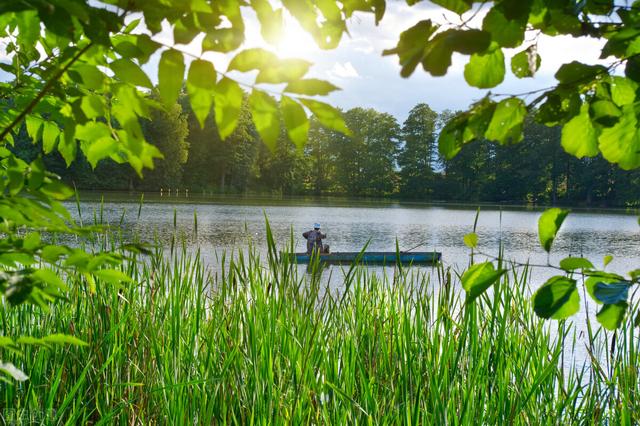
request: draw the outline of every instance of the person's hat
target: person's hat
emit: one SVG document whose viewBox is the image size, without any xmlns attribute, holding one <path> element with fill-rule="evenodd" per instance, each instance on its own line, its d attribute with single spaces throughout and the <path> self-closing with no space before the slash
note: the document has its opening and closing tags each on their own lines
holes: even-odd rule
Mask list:
<svg viewBox="0 0 640 426">
<path fill-rule="evenodd" d="M 320 227 L 321 227 L 319 223 L 315 223 L 314 225 L 314 229 L 320 229 Z"/>
</svg>

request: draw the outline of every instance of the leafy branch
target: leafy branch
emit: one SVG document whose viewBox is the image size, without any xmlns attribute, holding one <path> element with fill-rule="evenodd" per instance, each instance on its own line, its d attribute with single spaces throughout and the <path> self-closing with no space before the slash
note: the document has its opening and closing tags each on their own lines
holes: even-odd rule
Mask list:
<svg viewBox="0 0 640 426">
<path fill-rule="evenodd" d="M 572 277 L 575 275 L 582 276 L 585 281 L 586 290 L 595 303 L 603 305 L 596 318 L 606 329 L 615 330 L 621 326 L 628 309 L 629 289 L 640 282 L 640 270 L 630 271 L 630 280 L 626 279 L 618 274 L 597 270 L 588 259 L 580 257 L 568 257 L 561 260 L 559 265 L 552 265 L 548 260 L 546 264 L 521 263 L 515 260 L 508 261 L 513 268 L 527 268 L 534 267 L 551 269 L 561 271 L 564 275 L 556 275 L 547 280 L 535 293 L 533 297 L 534 310 L 538 316 L 548 319 L 565 319 L 575 314 L 579 309 L 580 296 L 577 290 L 577 281 Z M 499 279 L 507 271 L 499 267 L 495 269 L 492 262 L 497 261 L 500 266 L 504 260 L 504 257 L 476 251 L 478 240 L 474 224 L 474 232 L 465 236 L 464 242 L 471 250 L 472 263 L 474 252 L 490 260 L 472 265 L 461 277 L 463 287 L 467 293 L 467 303 L 471 303 Z M 538 232 L 541 245 L 546 252 L 550 253 L 554 241 L 569 211 L 556 208 L 551 208 L 542 213 L 538 222 Z M 613 259 L 608 256 L 605 260 L 605 267 Z"/>
<path fill-rule="evenodd" d="M 2 141 L 21 124 L 27 115 L 33 111 L 33 110 L 47 93 L 51 90 L 55 83 L 67 72 L 69 68 L 81 58 L 93 45 L 90 41 L 83 48 L 79 49 L 73 57 L 49 79 L 45 83 L 41 90 L 37 94 L 29 103 L 13 120 L 13 121 L 0 132 L 0 141 Z"/>
</svg>

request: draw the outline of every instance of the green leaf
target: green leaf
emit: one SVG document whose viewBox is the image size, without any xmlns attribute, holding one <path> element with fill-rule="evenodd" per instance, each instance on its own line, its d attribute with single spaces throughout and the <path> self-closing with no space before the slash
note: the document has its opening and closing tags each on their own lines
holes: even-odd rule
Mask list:
<svg viewBox="0 0 640 426">
<path fill-rule="evenodd" d="M 610 126 L 615 125 L 622 113 L 620 109 L 611 101 L 606 99 L 601 99 L 593 101 L 589 106 L 590 108 L 590 115 L 593 121 L 604 126 Z"/>
<path fill-rule="evenodd" d="M 636 93 L 638 89 L 638 83 L 628 78 L 617 76 L 612 76 L 610 85 L 611 97 L 614 103 L 620 107 L 633 103 L 636 98 Z"/>
<path fill-rule="evenodd" d="M 283 22 L 282 9 L 274 10 L 271 6 L 268 0 L 251 0 L 251 5 L 256 13 L 261 26 L 261 35 L 268 43 L 276 44 L 280 39 L 282 34 Z"/>
<path fill-rule="evenodd" d="M 495 270 L 494 265 L 490 262 L 484 262 L 472 266 L 463 274 L 461 279 L 462 285 L 466 293 L 466 303 L 468 304 L 472 302 L 481 295 L 504 274 L 507 270 Z"/>
<path fill-rule="evenodd" d="M 29 166 L 28 182 L 30 190 L 36 190 L 40 188 L 45 178 L 46 168 L 44 163 L 41 157 L 37 157 Z M 39 239 L 37 244 L 40 244 Z M 32 236 L 35 234 L 29 234 Z"/>
<path fill-rule="evenodd" d="M 89 142 L 102 138 L 107 137 L 111 137 L 111 130 L 105 123 L 99 122 L 91 121 L 81 125 L 77 126 L 75 135 L 78 140 Z"/>
<path fill-rule="evenodd" d="M 607 71 L 606 67 L 599 65 L 589 65 L 583 64 L 577 61 L 572 62 L 567 64 L 563 64 L 558 70 L 555 75 L 556 79 L 563 84 L 577 84 L 581 85 L 586 84 L 597 78 L 598 76 L 607 75 Z"/>
<path fill-rule="evenodd" d="M 322 102 L 309 99 L 299 99 L 315 116 L 322 125 L 326 127 L 337 131 L 346 135 L 352 135 L 344 120 L 340 111 L 328 104 Z"/>
<path fill-rule="evenodd" d="M 170 49 L 163 52 L 160 59 L 158 67 L 158 87 L 160 97 L 166 105 L 172 105 L 176 103 L 184 79 L 185 67 L 183 54 L 173 49 Z"/>
<path fill-rule="evenodd" d="M 465 66 L 464 73 L 465 79 L 469 85 L 483 89 L 497 86 L 504 80 L 505 72 L 504 55 L 501 48 L 495 45 L 485 53 L 476 53 L 471 56 L 469 63 Z"/>
<path fill-rule="evenodd" d="M 557 276 L 550 279 L 538 289 L 534 296 L 534 310 L 539 317 L 547 319 L 564 319 L 569 317 L 576 313 L 579 309 L 580 299 L 575 280 L 560 276 Z"/>
<path fill-rule="evenodd" d="M 622 301 L 614 304 L 605 304 L 597 314 L 596 317 L 597 321 L 604 327 L 609 330 L 615 330 L 621 326 L 624 320 L 628 307 L 627 302 Z"/>
<path fill-rule="evenodd" d="M 68 288 L 64 282 L 53 270 L 44 268 L 40 268 L 33 273 L 32 276 L 37 279 L 57 289 L 63 290 L 67 290 Z"/>
<path fill-rule="evenodd" d="M 627 301 L 630 284 L 625 282 L 610 282 L 608 283 L 600 281 L 595 284 L 593 293 L 596 300 L 606 304 L 614 304 L 623 301 Z"/>
<path fill-rule="evenodd" d="M 17 381 L 24 381 L 28 380 L 28 376 L 21 370 L 19 369 L 13 364 L 9 362 L 5 363 L 0 361 L 0 371 L 11 377 Z"/>
<path fill-rule="evenodd" d="M 490 33 L 492 39 L 502 47 L 512 48 L 520 45 L 523 41 L 526 27 L 526 17 L 519 19 L 511 19 L 507 18 L 501 8 L 494 6 L 489 11 L 484 18 L 482 28 Z"/>
<path fill-rule="evenodd" d="M 558 208 L 551 208 L 542 213 L 538 221 L 538 230 L 540 242 L 545 251 L 549 252 L 556 236 L 562 224 L 569 212 L 569 210 L 565 210 Z"/>
<path fill-rule="evenodd" d="M 432 2 L 458 14 L 462 14 L 467 11 L 471 9 L 472 4 L 472 0 L 432 0 Z"/>
<path fill-rule="evenodd" d="M 16 343 L 20 345 L 34 345 L 43 346 L 49 348 L 50 348 L 50 344 L 49 346 L 43 339 L 30 336 L 22 336 L 17 339 Z"/>
<path fill-rule="evenodd" d="M 438 26 L 432 24 L 431 20 L 422 20 L 412 27 L 404 31 L 400 34 L 400 38 L 396 47 L 392 49 L 383 50 L 383 55 L 398 54 L 401 69 L 400 73 L 402 77 L 407 77 L 411 75 L 415 69 L 423 60 L 425 53 L 425 44 L 433 33 L 438 29 Z"/>
<path fill-rule="evenodd" d="M 16 345 L 16 343 L 10 338 L 6 336 L 0 336 L 0 348 L 8 348 L 15 347 Z"/>
<path fill-rule="evenodd" d="M 76 157 L 78 147 L 78 143 L 74 137 L 74 125 L 67 125 L 59 141 L 58 146 L 58 150 L 65 161 L 68 168 Z"/>
<path fill-rule="evenodd" d="M 231 71 L 236 70 L 241 72 L 245 72 L 255 70 L 260 70 L 273 64 L 277 64 L 279 61 L 278 57 L 273 53 L 261 48 L 251 48 L 242 51 L 235 55 L 227 67 L 227 71 Z"/>
<path fill-rule="evenodd" d="M 272 83 L 270 84 L 287 83 L 302 78 L 308 71 L 312 63 L 306 60 L 290 58 L 291 59 L 283 59 L 275 63 L 268 63 L 265 67 L 261 68 L 256 78 L 256 83 Z"/>
<path fill-rule="evenodd" d="M 488 32 L 476 29 L 461 30 L 457 29 L 452 29 L 436 35 L 433 39 L 433 41 L 441 37 L 443 42 L 450 50 L 467 55 L 470 55 L 487 51 L 490 47 L 491 43 L 491 36 Z"/>
<path fill-rule="evenodd" d="M 541 57 L 536 53 L 534 45 L 518 53 L 511 58 L 511 70 L 516 77 L 521 78 L 533 77 L 540 67 L 541 61 Z"/>
<path fill-rule="evenodd" d="M 562 127 L 561 144 L 566 152 L 578 158 L 595 156 L 599 153 L 598 146 L 598 137 L 597 132 L 591 120 L 589 113 L 589 105 L 585 103 L 581 108 L 580 113 L 574 117 Z"/>
<path fill-rule="evenodd" d="M 130 276 L 119 270 L 113 269 L 101 269 L 93 271 L 93 275 L 102 280 L 111 284 L 118 284 L 122 282 L 130 282 L 133 280 Z"/>
<path fill-rule="evenodd" d="M 117 53 L 123 57 L 132 59 L 137 58 L 143 54 L 141 50 L 136 46 L 136 41 L 137 37 L 135 35 L 127 34 L 120 34 L 112 37 L 111 41 L 114 49 Z"/>
<path fill-rule="evenodd" d="M 298 148 L 302 149 L 306 143 L 309 129 L 309 121 L 303 107 L 292 99 L 286 96 L 282 96 L 281 101 L 281 109 L 286 129 L 290 139 Z"/>
<path fill-rule="evenodd" d="M 69 249 L 67 247 L 56 245 L 49 245 L 42 248 L 41 253 L 41 257 L 46 261 L 50 263 L 54 263 L 58 261 L 60 257 L 61 257 L 69 253 Z"/>
<path fill-rule="evenodd" d="M 236 128 L 242 105 L 244 93 L 238 84 L 234 81 L 225 77 L 216 85 L 215 90 L 214 106 L 216 126 L 222 139 L 226 139 Z"/>
<path fill-rule="evenodd" d="M 118 141 L 117 141 L 111 137 L 102 137 L 90 143 L 88 149 L 85 149 L 85 154 L 90 165 L 95 169 L 99 161 L 106 158 L 110 156 L 118 151 Z"/>
<path fill-rule="evenodd" d="M 82 340 L 70 335 L 62 334 L 54 334 L 46 336 L 42 339 L 45 343 L 59 344 L 67 344 L 79 346 L 88 346 L 88 344 Z"/>
<path fill-rule="evenodd" d="M 82 97 L 80 105 L 82 111 L 88 119 L 94 119 L 106 116 L 105 115 L 105 98 L 96 94 L 89 94 Z"/>
<path fill-rule="evenodd" d="M 522 140 L 523 121 L 527 113 L 525 104 L 520 98 L 507 98 L 498 103 L 488 127 L 485 133 L 485 137 L 490 140 L 499 142 L 501 144 L 516 143 Z"/>
<path fill-rule="evenodd" d="M 617 163 L 623 169 L 628 170 L 640 167 L 640 135 L 638 131 L 638 122 L 635 109 L 633 105 L 626 105 L 622 107 L 622 115 L 615 125 L 603 129 L 598 139 L 600 151 L 605 159 L 612 163 Z"/>
<path fill-rule="evenodd" d="M 99 90 L 103 87 L 105 76 L 96 66 L 88 64 L 78 64 L 73 67 L 69 73 L 72 79 L 83 84 L 86 88 L 94 90 Z"/>
<path fill-rule="evenodd" d="M 41 117 L 33 115 L 28 115 L 25 121 L 26 125 L 27 132 L 28 134 L 34 142 L 38 141 L 41 137 L 41 132 L 44 125 L 44 121 Z"/>
<path fill-rule="evenodd" d="M 57 200 L 64 200 L 70 197 L 74 194 L 73 190 L 60 181 L 51 181 L 51 182 L 44 184 L 41 191 L 47 195 Z"/>
<path fill-rule="evenodd" d="M 469 233 L 464 236 L 463 240 L 465 245 L 470 248 L 474 248 L 477 247 L 478 239 L 478 235 L 475 233 Z"/>
<path fill-rule="evenodd" d="M 613 259 L 613 256 L 609 255 L 605 255 L 603 259 L 603 262 L 605 268 Z"/>
<path fill-rule="evenodd" d="M 543 103 L 535 114 L 536 120 L 537 121 L 550 127 L 565 123 L 575 116 L 579 114 L 583 101 L 577 92 L 573 91 L 568 92 L 563 88 L 557 88 L 546 94 L 546 101 Z"/>
<path fill-rule="evenodd" d="M 55 149 L 58 139 L 60 132 L 58 125 L 51 121 L 45 121 L 44 125 L 42 137 L 43 143 L 43 150 L 45 154 L 49 154 Z"/>
<path fill-rule="evenodd" d="M 579 269 L 593 269 L 594 267 L 592 263 L 588 259 L 579 257 L 568 257 L 560 260 L 560 267 L 566 271 L 571 271 Z"/>
<path fill-rule="evenodd" d="M 187 80 L 187 91 L 192 109 L 201 127 L 204 128 L 205 121 L 211 111 L 214 97 L 214 90 L 216 86 L 216 73 L 212 63 L 206 60 L 196 59 L 190 65 Z"/>
<path fill-rule="evenodd" d="M 456 122 L 456 120 L 452 120 L 444 126 L 438 137 L 438 147 L 441 154 L 445 159 L 449 160 L 455 157 L 460 151 L 463 145 L 463 135 L 465 127 Z"/>
<path fill-rule="evenodd" d="M 588 271 L 589 274 L 593 273 L 595 275 L 589 277 L 585 282 L 585 286 L 590 297 L 598 304 L 604 303 L 596 297 L 596 288 L 597 284 L 602 283 L 608 284 L 613 283 L 620 283 L 624 278 L 616 274 L 611 274 L 599 271 Z"/>
<path fill-rule="evenodd" d="M 424 49 L 424 55 L 422 61 L 423 68 L 434 76 L 444 76 L 451 64 L 451 56 L 454 51 L 460 53 L 469 55 L 486 51 L 489 47 L 491 42 L 491 38 L 489 33 L 481 30 L 465 30 L 452 29 L 436 34 Z"/>
<path fill-rule="evenodd" d="M 280 132 L 280 124 L 277 103 L 271 96 L 262 91 L 254 89 L 249 98 L 249 104 L 251 109 L 252 119 L 260 136 L 265 144 L 273 151 L 275 149 Z"/>
<path fill-rule="evenodd" d="M 129 59 L 121 58 L 110 63 L 109 65 L 117 78 L 122 81 L 130 83 L 136 86 L 140 86 L 150 88 L 154 87 L 153 86 L 149 78 L 139 66 Z"/>
<path fill-rule="evenodd" d="M 41 238 L 39 233 L 37 232 L 34 232 L 30 233 L 24 237 L 22 246 L 24 250 L 31 251 L 32 251 L 38 247 L 41 243 Z"/>
<path fill-rule="evenodd" d="M 301 79 L 303 80 L 298 80 L 288 83 L 284 90 L 286 92 L 309 96 L 314 96 L 318 95 L 325 96 L 332 92 L 340 89 L 331 83 L 320 79 Z"/>
<path fill-rule="evenodd" d="M 239 48 L 244 40 L 244 34 L 241 28 L 221 28 L 208 31 L 202 43 L 202 50 L 205 51 L 230 52 Z"/>
</svg>

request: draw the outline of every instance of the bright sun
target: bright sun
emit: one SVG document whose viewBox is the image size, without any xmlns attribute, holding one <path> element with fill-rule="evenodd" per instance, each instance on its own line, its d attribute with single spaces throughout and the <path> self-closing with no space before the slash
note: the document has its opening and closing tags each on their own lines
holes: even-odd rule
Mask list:
<svg viewBox="0 0 640 426">
<path fill-rule="evenodd" d="M 318 49 L 318 48 L 312 36 L 301 28 L 297 22 L 287 22 L 285 26 L 279 42 L 276 46 L 276 53 L 281 57 L 295 57 L 299 58 L 310 59 Z"/>
</svg>

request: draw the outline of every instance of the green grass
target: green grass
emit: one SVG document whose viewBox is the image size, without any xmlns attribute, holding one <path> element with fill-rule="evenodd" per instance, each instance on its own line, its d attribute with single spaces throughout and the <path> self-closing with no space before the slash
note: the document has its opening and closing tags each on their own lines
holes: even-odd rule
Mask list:
<svg viewBox="0 0 640 426">
<path fill-rule="evenodd" d="M 408 267 L 382 279 L 364 268 L 345 270 L 345 292 L 329 293 L 320 274 L 298 274 L 295 267 L 278 261 L 272 244 L 267 259 L 241 254 L 220 260 L 225 266 L 216 281 L 209 276 L 198 253 L 188 255 L 185 249 L 159 250 L 142 262 L 128 261 L 122 267 L 134 282 L 118 287 L 98 280 L 96 293 L 92 295 L 80 277 L 68 277 L 72 289 L 66 301 L 56 302 L 48 313 L 34 306 L 0 307 L 2 334 L 13 337 L 68 333 L 87 341 L 89 346 L 21 346 L 22 354 L 2 352 L 2 359 L 13 362 L 30 376 L 27 382 L 0 383 L 0 412 L 53 424 L 337 424 L 360 423 L 383 424 L 628 424 L 640 422 L 638 332 L 628 324 L 614 336 L 590 328 L 590 361 L 583 366 L 564 367 L 581 344 L 570 324 L 542 321 L 533 314 L 527 270 L 513 270 L 488 294 L 466 307 L 455 273 L 441 267 L 422 275 Z"/>
</svg>

